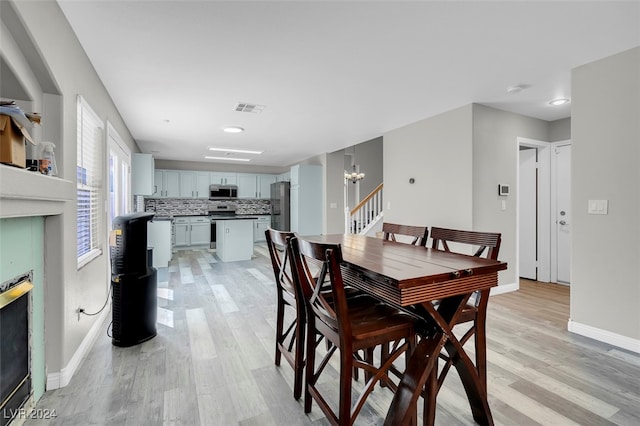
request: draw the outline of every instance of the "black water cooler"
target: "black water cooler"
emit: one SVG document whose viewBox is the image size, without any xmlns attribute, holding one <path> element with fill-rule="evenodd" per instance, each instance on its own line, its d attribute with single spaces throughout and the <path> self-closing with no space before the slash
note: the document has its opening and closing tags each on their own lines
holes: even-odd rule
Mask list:
<svg viewBox="0 0 640 426">
<path fill-rule="evenodd" d="M 111 265 L 112 273 L 111 282 L 113 290 L 112 329 L 112 344 L 121 347 L 132 346 L 153 338 L 156 334 L 157 308 L 157 270 L 152 267 L 151 257 L 147 247 L 147 224 L 153 217 L 154 213 L 135 213 L 116 217 L 113 221 L 113 226 L 111 246 Z"/>
</svg>

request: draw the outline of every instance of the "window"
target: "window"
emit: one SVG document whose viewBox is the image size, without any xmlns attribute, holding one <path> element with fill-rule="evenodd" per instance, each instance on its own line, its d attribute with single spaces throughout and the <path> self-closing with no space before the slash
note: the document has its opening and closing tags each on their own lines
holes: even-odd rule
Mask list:
<svg viewBox="0 0 640 426">
<path fill-rule="evenodd" d="M 101 225 L 102 221 L 102 213 L 101 208 L 103 177 L 102 169 L 104 140 L 103 136 L 104 124 L 83 98 L 79 95 L 78 100 L 77 158 L 77 259 L 79 268 L 83 266 L 102 253 L 101 246 L 103 229 Z"/>
</svg>

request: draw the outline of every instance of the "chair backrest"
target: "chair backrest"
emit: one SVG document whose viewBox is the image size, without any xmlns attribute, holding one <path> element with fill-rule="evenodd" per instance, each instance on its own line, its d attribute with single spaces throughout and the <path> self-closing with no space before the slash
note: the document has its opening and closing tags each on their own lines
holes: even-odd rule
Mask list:
<svg viewBox="0 0 640 426">
<path fill-rule="evenodd" d="M 279 290 L 284 291 L 295 297 L 296 291 L 291 273 L 291 265 L 289 264 L 287 248 L 288 241 L 287 240 L 294 237 L 294 233 L 274 230 L 270 228 L 265 231 L 266 240 L 273 268 L 276 284 Z"/>
<path fill-rule="evenodd" d="M 431 229 L 432 248 L 448 251 L 451 251 L 449 247 L 448 243 L 460 243 L 475 246 L 479 246 L 473 256 L 481 257 L 486 250 L 485 258 L 497 260 L 501 242 L 501 233 L 470 231 L 433 227 Z"/>
<path fill-rule="evenodd" d="M 386 240 L 396 241 L 396 235 L 402 235 L 414 238 L 410 244 L 422 246 L 426 246 L 429 230 L 428 232 L 428 227 L 396 224 L 384 222 L 382 227 L 383 237 Z"/>
<path fill-rule="evenodd" d="M 308 317 L 314 316 L 315 320 L 319 320 L 327 326 L 322 328 L 330 327 L 331 331 L 342 338 L 351 336 L 351 329 L 348 313 L 346 296 L 340 266 L 342 259 L 340 244 L 314 243 L 297 237 L 289 239 L 289 256 L 291 260 L 294 272 L 294 279 L 301 289 L 305 299 Z M 317 265 L 321 266 L 318 273 L 313 273 L 312 268 Z"/>
</svg>

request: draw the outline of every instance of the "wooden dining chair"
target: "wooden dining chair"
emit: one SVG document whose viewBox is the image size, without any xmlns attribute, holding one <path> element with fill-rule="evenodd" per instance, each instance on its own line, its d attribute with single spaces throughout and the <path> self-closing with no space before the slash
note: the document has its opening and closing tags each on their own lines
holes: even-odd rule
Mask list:
<svg viewBox="0 0 640 426">
<path fill-rule="evenodd" d="M 460 253 L 497 260 L 501 243 L 501 233 L 471 231 L 431 227 L 432 248 L 449 252 L 454 251 Z M 463 345 L 474 336 L 475 350 L 475 366 L 485 393 L 487 392 L 486 351 L 486 312 L 490 292 L 488 289 L 474 293 L 455 321 L 455 325 L 471 322 L 471 326 L 458 341 Z M 434 368 L 429 385 L 432 390 L 428 396 L 434 399 L 454 361 L 442 351 L 440 356 L 445 362 L 443 368 L 438 377 L 435 377 L 439 368 Z M 435 412 L 427 415 L 435 416 Z"/>
<path fill-rule="evenodd" d="M 380 302 L 374 304 L 351 303 L 345 292 L 345 285 L 341 269 L 342 257 L 340 245 L 316 243 L 293 237 L 289 242 L 289 255 L 295 271 L 294 278 L 304 294 L 307 316 L 307 335 L 304 409 L 306 414 L 311 411 L 312 401 L 316 402 L 333 425 L 352 425 L 377 382 L 382 382 L 394 392 L 398 386 L 389 376 L 389 370 L 395 360 L 404 353 L 406 362 L 415 345 L 414 319 L 398 310 Z M 317 385 L 335 351 L 339 351 L 339 400 L 335 411 L 336 404 L 328 402 L 328 395 L 321 392 L 322 386 Z M 388 342 L 395 342 L 388 358 L 375 364 L 358 356 L 358 352 Z M 370 376 L 352 408 L 352 382 L 354 367 L 364 369 Z M 323 339 L 329 343 L 328 349 L 321 360 L 316 365 L 316 351 L 320 349 Z M 312 273 L 309 266 L 321 261 L 320 272 Z"/>
<path fill-rule="evenodd" d="M 428 237 L 428 227 L 419 226 L 405 225 L 383 222 L 382 229 L 383 235 L 383 239 L 393 241 L 397 241 L 396 236 L 402 236 L 413 237 L 413 239 L 410 243 L 414 245 L 426 246 Z"/>
<path fill-rule="evenodd" d="M 306 324 L 305 305 L 303 297 L 296 288 L 291 273 L 292 269 L 288 258 L 287 239 L 294 237 L 293 233 L 268 229 L 264 232 L 273 268 L 276 285 L 277 304 L 276 315 L 275 365 L 280 366 L 282 355 L 294 370 L 294 386 L 293 393 L 294 397 L 297 401 L 302 393 L 304 366 L 304 357 Z M 285 330 L 286 310 L 291 310 L 293 319 L 288 323 Z"/>
</svg>

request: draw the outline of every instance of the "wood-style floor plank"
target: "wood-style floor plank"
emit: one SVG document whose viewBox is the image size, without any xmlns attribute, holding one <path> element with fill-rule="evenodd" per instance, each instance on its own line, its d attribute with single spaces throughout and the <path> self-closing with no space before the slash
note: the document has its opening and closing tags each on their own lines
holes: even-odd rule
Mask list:
<svg viewBox="0 0 640 426">
<path fill-rule="evenodd" d="M 284 360 L 279 368 L 274 365 L 275 293 L 272 268 L 265 245 L 257 245 L 251 262 L 220 263 L 211 250 L 182 250 L 176 253 L 169 267 L 158 270 L 158 335 L 147 342 L 128 348 L 113 347 L 106 328 L 66 388 L 46 392 L 37 405 L 41 409 L 55 409 L 57 416 L 51 424 L 68 425 L 120 424 L 125 425 L 325 425 L 330 424 L 315 404 L 310 414 L 304 415 L 302 401 L 295 401 L 292 396 L 293 376 L 289 366 Z M 640 425 L 640 355 L 567 332 L 570 287 L 522 280 L 519 291 L 491 297 L 487 314 L 489 402 L 496 425 Z M 452 370 L 439 394 L 436 425 L 468 425 L 474 423 L 459 376 Z M 357 421 L 358 425 L 380 425 L 392 396 L 389 390 L 377 387 Z M 337 362 L 333 359 L 319 385 L 331 393 L 330 399 L 337 401 Z M 26 420 L 25 425 L 42 424 L 37 420 Z M 354 383 L 354 389 L 361 389 L 362 381 Z"/>
</svg>

